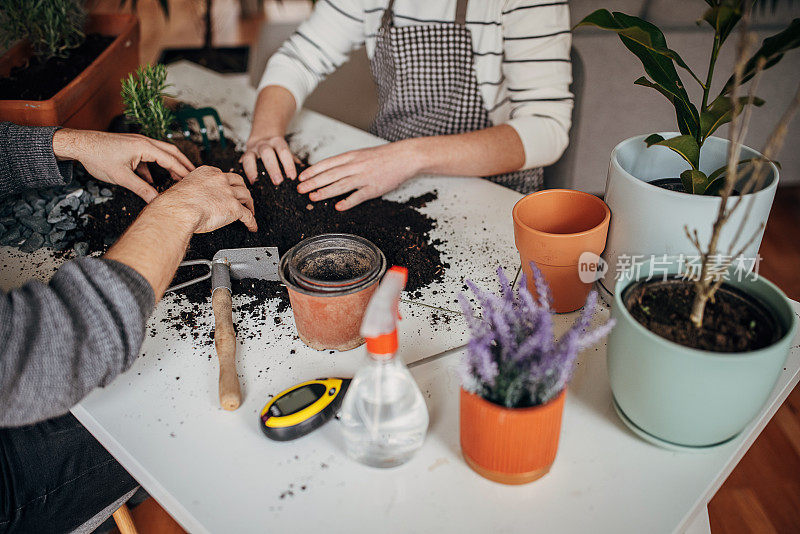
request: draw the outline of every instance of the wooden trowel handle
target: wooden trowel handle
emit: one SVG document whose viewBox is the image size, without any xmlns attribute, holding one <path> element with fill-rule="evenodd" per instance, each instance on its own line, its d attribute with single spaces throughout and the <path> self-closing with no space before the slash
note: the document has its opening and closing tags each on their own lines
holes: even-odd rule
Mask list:
<svg viewBox="0 0 800 534">
<path fill-rule="evenodd" d="M 233 327 L 232 312 L 232 301 L 230 291 L 225 288 L 219 288 L 212 293 L 212 307 L 215 319 L 215 329 L 214 340 L 219 362 L 219 397 L 222 408 L 226 410 L 235 410 L 240 406 L 242 397 L 236 369 L 236 335 Z"/>
</svg>

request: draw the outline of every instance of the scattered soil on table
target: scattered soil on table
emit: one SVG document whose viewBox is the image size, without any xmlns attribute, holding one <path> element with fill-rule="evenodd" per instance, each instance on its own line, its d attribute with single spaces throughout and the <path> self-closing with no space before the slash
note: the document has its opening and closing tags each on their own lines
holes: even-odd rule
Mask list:
<svg viewBox="0 0 800 534">
<path fill-rule="evenodd" d="M 52 58 L 46 61 L 42 61 L 35 57 L 31 58 L 27 64 L 12 69 L 9 76 L 0 78 L 0 100 L 46 100 L 51 98 L 80 74 L 113 42 L 114 37 L 95 34 L 89 34 L 81 45 L 69 52 L 65 58 Z"/>
<path fill-rule="evenodd" d="M 757 350 L 772 344 L 783 335 L 783 328 L 765 305 L 733 287 L 723 284 L 716 294 L 714 300 L 707 303 L 702 328 L 698 329 L 689 321 L 695 290 L 691 283 L 683 280 L 672 279 L 638 283 L 628 288 L 623 297 L 626 306 L 636 320 L 652 332 L 673 342 L 696 349 L 718 352 L 743 352 Z"/>
<path fill-rule="evenodd" d="M 210 233 L 196 235 L 191 239 L 186 259 L 211 259 L 218 250 L 226 248 L 277 246 L 281 255 L 303 239 L 325 233 L 347 233 L 361 236 L 371 241 L 384 252 L 389 265 L 400 265 L 409 268 L 407 290 L 412 293 L 443 278 L 444 271 L 449 265 L 443 262 L 438 247 L 440 240 L 431 240 L 430 233 L 436 221 L 416 210 L 437 197 L 437 192 L 430 192 L 402 203 L 383 199 L 373 199 L 344 212 L 335 211 L 334 205 L 341 197 L 315 203 L 296 191 L 296 180 L 285 180 L 278 186 L 273 185 L 259 162 L 260 178 L 249 188 L 254 200 L 255 214 L 259 229 L 256 233 L 249 232 L 242 223 L 237 222 Z M 114 187 L 111 200 L 88 207 L 83 240 L 89 243 L 89 253 L 102 251 L 128 228 L 145 205 L 138 196 L 122 188 Z M 288 309 L 288 292 L 279 282 L 248 279 L 233 282 L 234 295 L 248 295 L 254 297 L 244 306 L 237 306 L 238 317 L 256 315 L 265 299 L 278 299 L 278 312 Z M 240 154 L 230 144 L 225 148 L 213 143 L 211 149 L 202 153 L 203 162 L 229 172 L 244 173 L 239 160 Z M 210 299 L 210 281 L 206 280 L 178 291 L 193 304 L 204 304 Z M 195 266 L 179 269 L 174 284 L 205 274 L 208 268 Z M 164 169 L 152 165 L 151 170 L 156 188 L 162 191 L 172 183 Z M 191 328 L 201 310 L 193 306 L 179 320 Z M 297 168 L 298 172 L 307 167 L 307 163 L 300 163 Z"/>
</svg>

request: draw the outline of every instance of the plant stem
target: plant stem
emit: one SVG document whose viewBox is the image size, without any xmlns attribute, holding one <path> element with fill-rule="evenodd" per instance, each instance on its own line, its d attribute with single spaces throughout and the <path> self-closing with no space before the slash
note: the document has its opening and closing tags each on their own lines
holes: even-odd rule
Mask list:
<svg viewBox="0 0 800 534">
<path fill-rule="evenodd" d="M 706 111 L 711 87 L 714 69 L 720 47 L 720 37 L 719 32 L 715 29 L 715 36 L 705 85 L 704 84 L 703 98 L 700 113 Z"/>
<path fill-rule="evenodd" d="M 697 291 L 697 292 L 693 301 L 692 309 L 690 319 L 694 326 L 699 329 L 702 325 L 705 309 L 709 296 L 707 291 Z"/>
</svg>

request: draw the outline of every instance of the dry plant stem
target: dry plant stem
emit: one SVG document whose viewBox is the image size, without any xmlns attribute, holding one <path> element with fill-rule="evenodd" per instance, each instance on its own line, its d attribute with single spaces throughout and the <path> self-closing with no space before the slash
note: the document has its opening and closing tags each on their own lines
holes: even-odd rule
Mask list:
<svg viewBox="0 0 800 534">
<path fill-rule="evenodd" d="M 770 168 L 768 164 L 777 155 L 784 143 L 788 130 L 788 126 L 800 107 L 800 85 L 794 96 L 769 138 L 762 152 L 764 158 L 757 159 L 752 165 L 752 170 L 742 191 L 732 208 L 726 209 L 727 202 L 736 180 L 735 171 L 732 178 L 730 173 L 726 178 L 726 184 L 721 201 L 720 211 L 714 224 L 712 234 L 707 251 L 703 251 L 700 246 L 696 230 L 692 236 L 686 227 L 687 235 L 701 255 L 702 262 L 701 277 L 695 281 L 696 293 L 691 315 L 691 319 L 696 328 L 702 326 L 703 315 L 708 301 L 713 300 L 713 296 L 724 280 L 720 278 L 713 280 L 708 274 L 711 259 L 716 255 L 716 249 L 721 229 L 741 203 L 746 193 L 757 191 L 767 176 Z M 762 222 L 750 238 L 737 252 L 733 253 L 734 248 L 741 237 L 745 222 L 750 216 L 753 199 L 750 199 L 747 209 L 730 245 L 727 252 L 731 259 L 741 256 L 764 228 L 766 223 Z M 736 170 L 739 150 L 730 150 L 735 157 L 729 156 L 728 167 Z M 737 141 L 741 148 L 742 131 L 746 130 L 746 125 L 737 131 L 738 137 L 731 136 L 731 144 Z M 738 116 L 734 116 L 734 125 L 739 121 Z M 745 116 L 744 121 L 749 120 L 749 116 Z M 754 93 L 750 91 L 751 99 Z"/>
<path fill-rule="evenodd" d="M 737 59 L 734 71 L 734 83 L 731 93 L 731 101 L 733 102 L 732 119 L 729 131 L 730 141 L 727 157 L 727 169 L 725 185 L 721 193 L 720 203 L 717 216 L 712 228 L 712 232 L 707 249 L 703 251 L 695 228 L 694 239 L 690 234 L 690 239 L 697 249 L 701 260 L 701 271 L 699 277 L 694 279 L 695 293 L 690 318 L 696 328 L 701 328 L 706 304 L 716 290 L 712 289 L 714 282 L 709 275 L 710 264 L 717 254 L 717 247 L 721 231 L 727 219 L 726 209 L 728 200 L 736 183 L 736 177 L 741 146 L 737 141 L 741 132 L 740 113 L 741 109 L 738 103 L 738 95 L 744 70 L 753 40 L 753 36 L 747 33 L 747 15 L 742 19 L 741 36 L 737 48 Z M 684 230 L 689 234 L 688 226 Z"/>
</svg>

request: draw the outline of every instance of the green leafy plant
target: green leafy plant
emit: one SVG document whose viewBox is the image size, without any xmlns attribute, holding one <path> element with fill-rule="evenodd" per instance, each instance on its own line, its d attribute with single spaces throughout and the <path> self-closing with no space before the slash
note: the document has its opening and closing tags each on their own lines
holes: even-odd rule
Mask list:
<svg viewBox="0 0 800 534">
<path fill-rule="evenodd" d="M 169 86 L 166 81 L 167 73 L 166 67 L 161 64 L 142 66 L 133 74 L 122 80 L 122 97 L 125 108 L 125 114 L 128 120 L 138 125 L 142 134 L 155 139 L 163 140 L 167 138 L 170 126 L 174 121 L 174 115 L 164 102 L 164 97 L 169 95 L 165 92 Z"/>
<path fill-rule="evenodd" d="M 83 28 L 86 17 L 86 13 L 79 0 L 3 0 L 0 10 L 0 42 L 5 48 L 22 39 L 28 39 L 31 44 L 34 55 L 45 61 L 54 57 L 66 57 L 69 51 L 81 45 L 85 38 Z"/>
<path fill-rule="evenodd" d="M 592 26 L 616 32 L 625 47 L 642 62 L 646 75 L 635 80 L 634 84 L 654 89 L 664 96 L 675 108 L 677 123 L 681 135 L 668 139 L 658 134 L 649 135 L 645 140 L 647 146 L 665 146 L 680 155 L 691 167 L 680 175 L 686 192 L 695 194 L 718 195 L 723 188 L 727 165 L 707 175 L 698 168 L 703 142 L 721 126 L 731 121 L 734 113 L 746 106 L 762 106 L 764 101 L 752 94 L 736 98 L 731 95 L 735 76 L 730 76 L 716 97 L 712 97 L 712 80 L 717 59 L 721 48 L 733 30 L 752 6 L 747 0 L 704 0 L 708 7 L 697 24 L 707 23 L 715 31 L 705 80 L 700 79 L 678 53 L 668 47 L 664 34 L 658 27 L 640 18 L 604 9 L 595 10 L 575 26 Z M 800 46 L 800 19 L 794 19 L 785 30 L 764 40 L 761 46 L 743 66 L 741 84 L 753 79 L 758 68 L 766 69 L 778 63 L 786 52 Z M 697 105 L 691 101 L 678 69 L 686 73 L 702 90 L 702 101 Z"/>
</svg>

